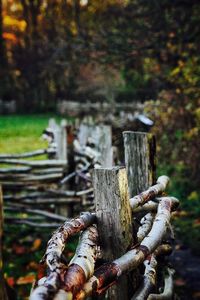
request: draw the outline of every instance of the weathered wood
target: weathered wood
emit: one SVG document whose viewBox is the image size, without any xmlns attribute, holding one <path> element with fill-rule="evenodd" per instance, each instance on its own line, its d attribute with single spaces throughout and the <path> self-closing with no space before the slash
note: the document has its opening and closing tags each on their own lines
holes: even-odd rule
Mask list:
<svg viewBox="0 0 200 300">
<path fill-rule="evenodd" d="M 42 216 L 47 218 L 61 221 L 66 221 L 66 218 L 62 216 L 58 215 L 57 214 L 46 211 L 45 211 L 38 209 L 31 209 L 26 207 L 22 205 L 17 207 L 16 206 L 10 207 L 5 207 L 4 210 L 13 211 L 18 211 L 22 210 L 21 211 Z"/>
<path fill-rule="evenodd" d="M 67 124 L 65 120 L 62 120 L 60 126 L 58 134 L 59 134 L 57 144 L 58 142 L 58 146 L 57 150 L 58 154 L 58 159 L 61 160 L 65 160 L 67 164 Z"/>
<path fill-rule="evenodd" d="M 50 174 L 41 175 L 23 174 L 7 174 L 2 176 L 0 173 L 0 179 L 3 185 L 3 181 L 14 180 L 16 183 L 16 181 L 23 182 L 36 182 L 47 181 L 51 181 L 55 182 L 55 180 L 61 179 L 63 175 L 63 173 L 54 173 Z"/>
<path fill-rule="evenodd" d="M 125 161 L 127 172 L 129 185 L 129 189 L 130 197 L 134 196 L 149 188 L 149 187 L 155 183 L 156 176 L 155 171 L 156 173 L 156 165 L 155 161 L 156 147 L 155 138 L 152 134 L 140 132 L 135 132 L 127 131 L 123 133 L 125 152 Z"/>
<path fill-rule="evenodd" d="M 138 244 L 133 248 L 120 257 L 111 262 L 106 263 L 101 266 L 95 270 L 94 274 L 83 287 L 82 291 L 78 294 L 76 299 L 85 299 L 85 297 L 96 293 L 100 294 L 109 288 L 112 284 L 119 283 L 118 278 L 130 271 L 135 269 L 139 267 L 145 260 L 150 255 L 155 251 L 159 254 L 160 250 L 156 249 L 161 245 L 164 238 L 169 224 L 171 213 L 177 206 L 178 200 L 173 197 L 163 197 L 160 201 L 158 207 L 158 211 L 155 217 L 152 228 L 147 236 L 143 240 L 140 245 Z M 120 299 L 124 299 L 126 293 L 122 293 L 122 295 Z M 121 291 L 125 292 L 125 289 Z M 116 299 L 114 296 L 112 299 Z M 129 300 L 131 295 L 129 295 Z"/>
<path fill-rule="evenodd" d="M 107 260 L 113 260 L 125 253 L 132 243 L 132 231 L 131 210 L 129 201 L 127 177 L 125 168 L 114 167 L 105 169 L 104 168 L 94 169 L 93 176 L 93 180 L 95 200 L 96 212 L 98 223 L 98 231 L 104 259 Z M 109 290 L 109 299 L 128 299 L 127 277 L 120 279 L 119 284 Z"/>
<path fill-rule="evenodd" d="M 61 123 L 57 138 L 58 154 L 58 159 L 63 159 L 67 161 L 67 124 L 65 120 L 62 120 Z M 61 205 L 57 206 L 56 209 L 57 214 L 59 214 L 66 217 L 72 217 L 72 203 L 70 206 L 70 204 L 66 202 Z M 68 187 L 66 185 L 60 188 L 63 190 Z"/>
<path fill-rule="evenodd" d="M 81 124 L 79 133 L 78 137 L 81 147 L 85 147 L 88 141 L 90 141 L 94 144 L 95 148 L 95 150 L 99 152 L 99 156 L 98 160 L 102 167 L 111 167 L 112 165 L 112 140 L 111 127 L 106 125 L 101 125 L 97 126 L 91 125 Z"/>
<path fill-rule="evenodd" d="M 51 154 L 55 153 L 55 150 L 51 149 L 39 149 L 34 151 L 22 153 L 16 154 L 0 154 L 0 159 L 12 159 L 23 158 L 27 158 L 32 157 L 39 156 L 47 154 Z"/>
<path fill-rule="evenodd" d="M 85 212 L 78 217 L 70 220 L 66 222 L 59 228 L 54 232 L 51 238 L 48 243 L 46 251 L 43 260 L 47 264 L 48 268 L 48 276 L 43 278 L 43 284 L 39 285 L 33 292 L 30 297 L 31 300 L 45 300 L 54 299 L 57 297 L 54 298 L 62 285 L 62 283 L 65 278 L 65 274 L 67 270 L 65 265 L 62 260 L 62 253 L 66 245 L 67 239 L 71 236 L 87 228 L 96 222 L 96 218 L 95 214 L 90 214 L 92 213 Z M 57 298 L 58 299 L 71 299 L 73 298 L 62 297 Z"/>
<path fill-rule="evenodd" d="M 131 198 L 146 190 L 155 183 L 156 173 L 155 156 L 156 146 L 155 141 L 155 137 L 148 133 L 125 131 L 123 134 L 124 143 L 125 161 L 128 179 L 129 191 L 130 198 Z M 139 272 L 137 269 L 133 271 L 132 276 L 133 290 L 136 290 L 139 282 Z M 137 240 L 136 231 L 137 233 L 137 225 L 134 221 L 133 226 L 133 237 L 135 243 Z"/>
<path fill-rule="evenodd" d="M 2 249 L 2 245 L 3 227 L 3 203 L 2 190 L 0 185 L 0 299 L 3 300 L 8 300 L 8 298 L 6 290 L 4 278 L 3 273 L 3 266 Z"/>
<path fill-rule="evenodd" d="M 56 151 L 55 158 L 59 160 L 63 160 L 67 162 L 67 135 L 66 128 L 67 124 L 65 120 L 62 120 L 61 122 L 61 126 L 57 125 L 56 121 L 53 118 L 49 120 L 49 129 L 50 127 L 52 131 L 54 136 L 54 141 L 56 145 Z"/>
<path fill-rule="evenodd" d="M 66 165 L 66 161 L 64 160 L 44 160 L 30 161 L 26 160 L 10 159 L 0 159 L 0 163 L 6 164 L 17 165 L 21 165 L 35 167 L 39 167 L 37 168 L 43 167 L 65 167 Z"/>
</svg>

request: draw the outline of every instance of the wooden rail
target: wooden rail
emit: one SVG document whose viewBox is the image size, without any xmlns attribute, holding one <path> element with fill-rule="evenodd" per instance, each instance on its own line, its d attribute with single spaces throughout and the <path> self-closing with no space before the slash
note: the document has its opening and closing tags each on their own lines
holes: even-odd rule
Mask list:
<svg viewBox="0 0 200 300">
<path fill-rule="evenodd" d="M 172 276 L 173 271 L 165 264 L 164 270 L 159 263 L 159 258 L 167 255 L 171 252 L 170 235 L 170 215 L 177 207 L 179 202 L 176 198 L 164 195 L 169 179 L 167 176 L 160 176 L 156 182 L 155 169 L 155 139 L 151 135 L 133 132 L 125 132 L 124 137 L 126 169 L 122 167 L 96 168 L 93 172 L 93 184 L 95 200 L 95 213 L 85 213 L 77 218 L 65 222 L 53 235 L 48 244 L 43 261 L 48 267 L 48 272 L 46 276 L 38 281 L 34 287 L 30 297 L 31 300 L 70 299 L 85 299 L 92 296 L 96 299 L 103 294 L 107 293 L 106 299 L 158 299 L 155 297 L 164 297 L 170 299 L 169 295 L 173 295 Z M 67 239 L 70 235 L 83 230 L 75 255 L 68 266 L 61 260 Z M 167 268 L 167 275 L 165 279 L 165 268 Z M 159 294 L 160 287 L 164 291 Z M 157 275 L 158 268 L 161 275 Z"/>
</svg>

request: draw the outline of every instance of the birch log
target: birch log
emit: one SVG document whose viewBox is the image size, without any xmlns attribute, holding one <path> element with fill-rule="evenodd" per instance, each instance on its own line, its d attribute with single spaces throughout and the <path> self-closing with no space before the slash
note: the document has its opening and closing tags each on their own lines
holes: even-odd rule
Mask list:
<svg viewBox="0 0 200 300">
<path fill-rule="evenodd" d="M 6 290 L 4 278 L 3 273 L 3 266 L 2 249 L 2 245 L 3 227 L 3 203 L 2 190 L 0 185 L 0 299 L 3 300 L 8 300 L 8 298 Z"/>
<path fill-rule="evenodd" d="M 133 210 L 143 205 L 150 200 L 154 198 L 163 192 L 166 188 L 169 181 L 169 179 L 167 176 L 163 175 L 158 178 L 157 183 L 146 190 L 147 191 L 142 192 L 138 195 L 130 199 L 130 203 L 131 207 Z"/>
<path fill-rule="evenodd" d="M 82 288 L 83 284 L 92 276 L 94 272 L 95 262 L 97 258 L 98 250 L 97 246 L 98 244 L 98 234 L 96 225 L 92 225 L 82 232 L 75 254 L 71 261 L 70 260 L 69 266 L 64 277 L 64 284 L 63 289 L 74 296 L 76 295 L 78 291 Z"/>
<path fill-rule="evenodd" d="M 152 255 L 148 256 L 144 262 L 145 270 L 142 283 L 136 292 L 133 296 L 131 300 L 146 300 L 151 292 L 152 292 L 156 285 L 157 277 L 157 257 L 161 255 L 167 255 L 171 254 L 172 249 L 170 245 L 168 244 L 164 244 L 160 246 L 159 246 Z"/>
<path fill-rule="evenodd" d="M 62 226 L 57 229 L 48 243 L 45 255 L 44 254 L 43 262 L 46 262 L 49 270 L 47 277 L 43 278 L 42 284 L 39 283 L 37 288 L 33 291 L 30 297 L 30 300 L 49 300 L 54 298 L 58 292 L 65 296 L 65 300 L 70 298 L 65 291 L 60 290 L 62 287 L 62 279 L 65 273 L 66 269 L 66 265 L 62 261 L 62 253 L 65 247 L 68 237 L 77 233 L 85 229 L 93 224 L 96 220 L 95 214 L 87 213 L 83 213 L 81 216 L 66 222 Z"/>
<path fill-rule="evenodd" d="M 127 251 L 133 241 L 132 239 L 131 212 L 129 201 L 127 176 L 125 168 L 114 167 L 109 169 L 94 169 L 93 176 L 93 181 L 95 201 L 97 219 L 98 221 L 98 229 L 101 247 L 102 247 L 103 258 L 106 260 L 112 260 L 118 257 Z M 113 289 L 109 293 L 109 299 L 128 299 L 127 278 L 123 278 L 118 283 L 117 288 Z"/>
<path fill-rule="evenodd" d="M 147 299 L 148 300 L 172 300 L 173 298 L 173 280 L 174 270 L 170 268 L 167 268 L 167 275 L 165 275 L 164 284 L 164 289 L 162 293 L 160 294 L 150 294 Z"/>
<path fill-rule="evenodd" d="M 165 235 L 170 218 L 170 213 L 174 208 L 177 204 L 172 197 L 164 197 L 160 202 L 158 206 L 158 211 L 155 218 L 151 231 L 149 233 L 144 239 L 139 246 L 129 251 L 125 254 L 111 263 L 106 263 L 95 271 L 94 274 L 84 286 L 81 292 L 78 294 L 77 299 L 85 299 L 86 296 L 94 294 L 100 294 L 114 284 L 119 277 L 124 274 L 138 267 L 162 242 L 162 240 Z"/>
<path fill-rule="evenodd" d="M 140 242 L 143 240 L 146 235 L 150 232 L 153 222 L 154 216 L 156 216 L 152 213 L 150 213 L 146 214 L 141 220 L 140 223 L 141 225 L 138 230 L 137 235 L 137 241 Z"/>
</svg>

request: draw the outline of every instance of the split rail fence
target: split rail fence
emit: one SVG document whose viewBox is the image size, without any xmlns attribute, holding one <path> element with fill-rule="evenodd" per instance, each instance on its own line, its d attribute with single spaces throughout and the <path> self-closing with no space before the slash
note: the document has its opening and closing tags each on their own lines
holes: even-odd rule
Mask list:
<svg viewBox="0 0 200 300">
<path fill-rule="evenodd" d="M 178 207 L 179 202 L 176 198 L 165 195 L 165 190 L 169 181 L 169 177 L 162 175 L 156 181 L 155 147 L 155 138 L 150 134 L 135 132 L 123 132 L 125 155 L 125 167 L 98 167 L 93 170 L 93 182 L 95 211 L 82 213 L 75 219 L 68 220 L 54 232 L 51 238 L 48 242 L 45 254 L 41 262 L 46 269 L 46 275 L 35 283 L 29 299 L 34 300 L 50 300 L 85 299 L 89 297 L 96 299 L 105 295 L 106 299 L 149 299 L 173 299 L 173 271 L 167 262 L 166 258 L 172 251 L 173 234 L 170 223 L 170 217 L 173 211 Z M 67 265 L 63 252 L 69 237 L 80 232 L 80 237 L 76 252 L 71 261 Z"/>
<path fill-rule="evenodd" d="M 97 126 L 90 123 L 82 123 L 79 128 L 77 123 L 76 128 L 62 120 L 61 125 L 57 125 L 55 121 L 51 119 L 47 128 L 43 134 L 50 144 L 48 148 L 20 154 L 0 154 L 0 183 L 3 187 L 4 201 L 4 210 L 10 212 L 14 211 L 23 212 L 30 215 L 28 218 L 23 218 L 5 215 L 5 220 L 12 223 L 23 224 L 40 227 L 57 227 L 63 221 L 84 209 L 90 209 L 94 207 L 93 196 L 93 190 L 91 180 L 91 169 L 96 166 L 101 166 L 108 167 L 112 166 L 112 146 L 111 127 L 104 125 Z M 46 155 L 48 159 L 37 160 L 34 158 L 42 155 Z M 37 206 L 41 207 L 38 210 Z"/>
</svg>

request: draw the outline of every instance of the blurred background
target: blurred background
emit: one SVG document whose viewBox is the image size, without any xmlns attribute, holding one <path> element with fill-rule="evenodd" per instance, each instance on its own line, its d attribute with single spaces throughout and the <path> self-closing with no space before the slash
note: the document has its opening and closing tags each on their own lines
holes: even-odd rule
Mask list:
<svg viewBox="0 0 200 300">
<path fill-rule="evenodd" d="M 165 174 L 171 177 L 170 193 L 180 199 L 181 207 L 173 220 L 176 231 L 178 257 L 174 258 L 177 269 L 176 286 L 180 299 L 200 299 L 200 291 L 198 287 L 200 279 L 200 272 L 197 267 L 200 261 L 198 255 L 200 251 L 200 189 L 199 185 L 200 141 L 199 137 L 200 121 L 200 2 L 196 0 L 157 0 L 100 0 L 0 0 L 0 147 L 0 153 L 12 153 L 30 151 L 44 144 L 39 138 L 47 124 L 49 118 L 53 116 L 69 118 L 73 122 L 74 118 L 86 116 L 85 106 L 92 107 L 92 112 L 100 112 L 91 105 L 97 103 L 107 103 L 111 108 L 107 114 L 116 114 L 113 108 L 120 104 L 127 104 L 134 115 L 140 115 L 140 121 L 147 127 L 135 126 L 134 130 L 145 130 L 154 133 L 157 139 L 157 154 L 158 174 Z M 12 249 L 13 244 L 8 241 L 5 247 L 5 273 L 11 286 L 20 285 L 17 281 L 22 274 L 19 274 L 20 257 L 26 250 L 19 248 Z M 19 264 L 10 265 L 8 253 L 15 251 L 18 256 Z M 33 262 L 42 256 L 37 254 L 32 263 L 32 269 L 37 268 Z M 22 263 L 30 272 L 31 266 L 27 261 Z M 39 250 L 40 242 L 37 243 L 32 248 Z"/>
</svg>

